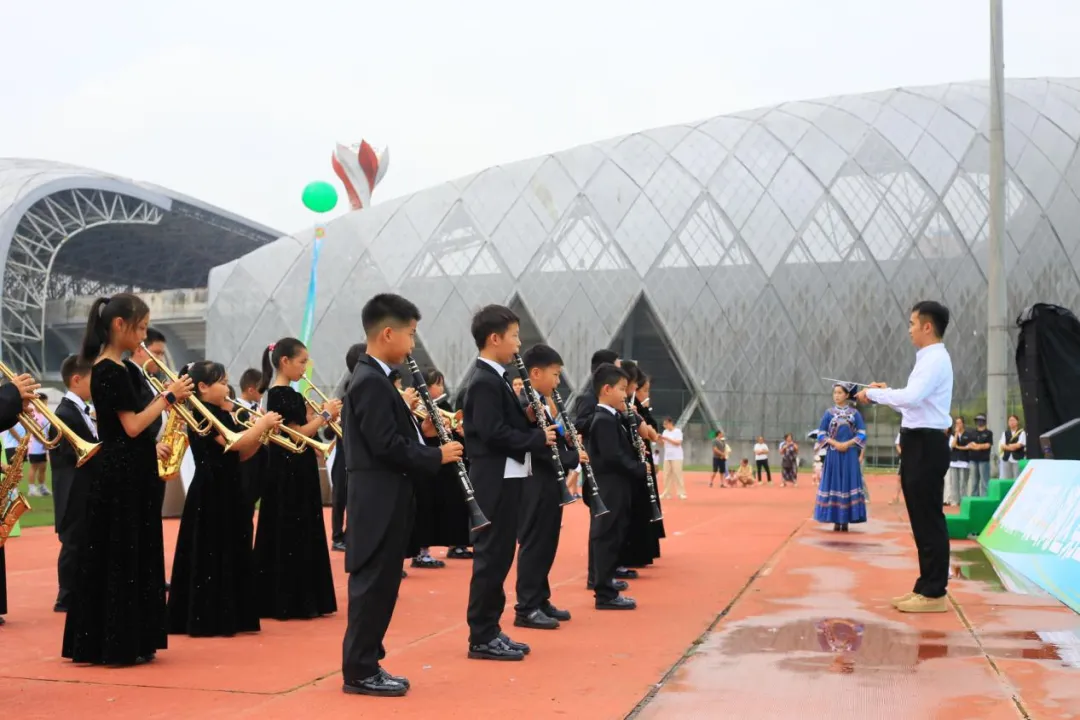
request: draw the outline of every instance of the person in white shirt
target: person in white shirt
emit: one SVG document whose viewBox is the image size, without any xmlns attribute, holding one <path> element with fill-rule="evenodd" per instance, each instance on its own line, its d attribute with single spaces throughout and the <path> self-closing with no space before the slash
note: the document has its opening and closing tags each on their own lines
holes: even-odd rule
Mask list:
<svg viewBox="0 0 1080 720">
<path fill-rule="evenodd" d="M 901 445 L 903 453 L 901 481 L 905 502 L 918 552 L 920 573 L 912 592 L 893 599 L 893 605 L 903 613 L 947 612 L 945 596 L 949 572 L 949 538 L 943 510 L 944 480 L 950 461 L 949 443 L 944 431 L 951 426 L 950 410 L 953 386 L 953 369 L 951 359 L 942 341 L 950 316 L 948 308 L 934 301 L 921 301 L 913 307 L 909 320 L 909 336 L 917 349 L 915 365 L 904 388 L 892 389 L 881 383 L 875 383 L 856 394 L 860 402 L 888 405 L 901 413 Z"/>
<path fill-rule="evenodd" d="M 757 484 L 761 485 L 762 481 L 761 476 L 764 469 L 768 484 L 772 485 L 771 472 L 769 466 L 769 449 L 763 436 L 759 436 L 756 443 L 753 447 L 756 465 Z"/>
<path fill-rule="evenodd" d="M 687 495 L 684 487 L 683 468 L 684 452 L 682 431 L 675 426 L 674 421 L 671 417 L 666 417 L 663 422 L 664 430 L 661 435 L 661 441 L 664 447 L 663 458 L 663 466 L 665 482 L 665 487 L 660 499 L 669 499 L 673 490 L 679 499 L 686 499 Z"/>
<path fill-rule="evenodd" d="M 29 464 L 29 473 L 27 478 L 28 486 L 28 495 L 32 497 L 43 497 L 52 495 L 46 483 L 47 453 L 44 443 L 39 440 L 37 435 L 31 435 L 27 457 Z M 34 410 L 31 414 L 38 426 L 47 434 L 49 429 L 49 423 L 43 415 Z M 47 396 L 40 394 L 39 398 L 47 401 Z"/>
</svg>

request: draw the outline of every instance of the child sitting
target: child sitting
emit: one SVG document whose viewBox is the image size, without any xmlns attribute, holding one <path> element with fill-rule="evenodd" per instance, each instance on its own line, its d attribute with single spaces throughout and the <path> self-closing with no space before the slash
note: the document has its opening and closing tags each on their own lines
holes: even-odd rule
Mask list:
<svg viewBox="0 0 1080 720">
<path fill-rule="evenodd" d="M 748 458 L 743 458 L 731 481 L 731 485 L 738 483 L 745 487 L 749 486 L 754 484 L 754 480 L 753 471 L 749 464 Z"/>
</svg>

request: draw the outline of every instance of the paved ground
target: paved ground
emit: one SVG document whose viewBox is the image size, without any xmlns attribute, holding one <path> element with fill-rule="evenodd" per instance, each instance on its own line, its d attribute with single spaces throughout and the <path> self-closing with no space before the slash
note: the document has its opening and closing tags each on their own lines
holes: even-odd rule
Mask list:
<svg viewBox="0 0 1080 720">
<path fill-rule="evenodd" d="M 49 528 L 31 529 L 7 545 L 10 615 L 0 631 L 0 707 L 12 718 L 279 718 L 340 717 L 339 713 L 426 718 L 473 718 L 511 712 L 515 717 L 785 719 L 868 717 L 877 719 L 1080 718 L 1080 617 L 1045 596 L 1024 594 L 1009 576 L 1004 584 L 977 545 L 957 543 L 949 614 L 905 617 L 889 608 L 888 598 L 908 590 L 916 562 L 901 508 L 888 505 L 896 480 L 872 477 L 872 521 L 846 535 L 836 535 L 808 520 L 814 492 L 806 481 L 798 488 L 707 489 L 702 475 L 688 475 L 690 500 L 664 504 L 668 534 L 661 561 L 631 585 L 641 609 L 632 613 L 597 613 L 584 586 L 586 515 L 580 504 L 567 509 L 563 540 L 553 574 L 556 603 L 572 611 L 575 619 L 556 632 L 509 630 L 535 648 L 524 663 L 484 663 L 466 660 L 464 614 L 470 563 L 450 560 L 446 569 L 409 571 L 388 640 L 387 669 L 409 676 L 415 688 L 406 699 L 377 699 L 342 695 L 339 670 L 344 615 L 314 621 L 264 622 L 262 633 L 229 639 L 171 638 L 171 647 L 149 666 L 121 669 L 78 667 L 58 658 L 63 616 L 53 613 L 57 541 Z M 339 603 L 344 607 L 345 576 L 340 555 L 334 555 Z M 167 543 L 176 535 L 176 521 L 166 522 Z"/>
</svg>

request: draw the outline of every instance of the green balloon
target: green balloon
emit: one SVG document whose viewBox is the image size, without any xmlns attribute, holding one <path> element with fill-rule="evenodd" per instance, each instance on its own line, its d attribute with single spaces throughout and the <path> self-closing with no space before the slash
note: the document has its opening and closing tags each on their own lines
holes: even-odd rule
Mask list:
<svg viewBox="0 0 1080 720">
<path fill-rule="evenodd" d="M 334 186 L 329 183 L 321 181 L 314 181 L 305 186 L 302 195 L 303 204 L 310 210 L 317 213 L 324 213 L 330 211 L 336 206 L 338 199 L 338 194 Z"/>
</svg>

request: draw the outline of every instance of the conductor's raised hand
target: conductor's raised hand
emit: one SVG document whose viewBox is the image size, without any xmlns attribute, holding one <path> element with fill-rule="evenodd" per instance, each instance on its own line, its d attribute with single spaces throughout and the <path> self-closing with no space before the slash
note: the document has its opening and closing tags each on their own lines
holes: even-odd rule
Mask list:
<svg viewBox="0 0 1080 720">
<path fill-rule="evenodd" d="M 446 464 L 458 461 L 463 457 L 463 445 L 456 441 L 452 441 L 441 446 L 442 460 L 442 464 Z"/>
</svg>

